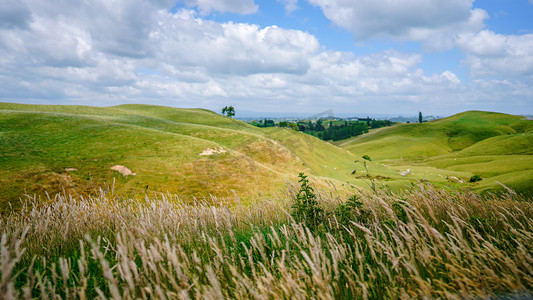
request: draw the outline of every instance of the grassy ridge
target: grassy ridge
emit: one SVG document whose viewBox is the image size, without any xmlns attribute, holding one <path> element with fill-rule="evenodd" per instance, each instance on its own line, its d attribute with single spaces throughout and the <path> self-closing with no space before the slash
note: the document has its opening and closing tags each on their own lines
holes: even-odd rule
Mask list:
<svg viewBox="0 0 533 300">
<path fill-rule="evenodd" d="M 202 109 L 181 109 L 159 106 L 137 105 L 123 105 L 112 107 L 29 105 L 0 103 L 0 169 L 4 175 L 0 179 L 0 205 L 16 204 L 23 193 L 45 197 L 44 193 L 67 192 L 74 195 L 89 195 L 102 186 L 115 182 L 115 192 L 130 197 L 142 197 L 156 193 L 166 192 L 178 194 L 184 199 L 212 195 L 226 195 L 233 192 L 245 199 L 261 192 L 266 194 L 278 191 L 288 179 L 294 179 L 299 172 L 304 171 L 319 178 L 366 187 L 365 182 L 349 177 L 356 156 L 349 152 L 304 134 L 280 128 L 260 129 L 239 121 Z M 118 164 L 129 168 L 138 175 L 125 177 L 109 168 Z M 204 156 L 198 155 L 207 148 L 222 149 L 227 152 Z M 374 167 L 386 173 L 386 169 L 376 164 Z M 66 171 L 74 167 L 76 171 Z"/>
<path fill-rule="evenodd" d="M 0 185 L 0 206 L 18 205 L 20 196 L 25 193 L 45 197 L 45 193 L 67 192 L 75 196 L 94 194 L 100 187 L 115 183 L 115 193 L 136 198 L 167 192 L 177 194 L 183 199 L 232 193 L 246 199 L 251 199 L 260 193 L 274 193 L 297 174 L 303 171 L 311 175 L 324 185 L 331 181 L 341 188 L 353 189 L 368 188 L 375 184 L 385 184 L 395 191 L 403 190 L 420 179 L 444 185 L 460 185 L 448 180 L 449 176 L 467 179 L 476 173 L 488 179 L 472 186 L 478 191 L 487 191 L 502 188 L 496 181 L 524 193 L 533 190 L 529 173 L 533 148 L 533 124 L 519 117 L 493 113 L 469 112 L 432 122 L 402 125 L 378 131 L 370 135 L 342 142 L 340 148 L 305 134 L 282 128 L 257 128 L 203 109 L 183 109 L 144 105 L 124 105 L 109 107 L 31 105 L 0 103 Z M 129 168 L 138 175 L 125 177 L 109 168 L 118 164 Z M 207 148 L 222 149 L 227 152 L 206 156 L 198 155 Z M 365 169 L 360 161 L 363 154 L 369 154 L 374 161 L 368 162 Z M 406 169 L 413 170 L 408 176 L 399 176 Z"/>
<path fill-rule="evenodd" d="M 342 147 L 357 155 L 367 154 L 392 168 L 399 170 L 411 169 L 415 171 L 415 177 L 432 181 L 436 179 L 443 179 L 447 176 L 455 176 L 467 181 L 469 177 L 475 174 L 481 175 L 485 180 L 473 186 L 476 191 L 492 191 L 505 189 L 498 183 L 503 184 L 522 193 L 533 194 L 533 178 L 530 171 L 533 170 L 533 121 L 526 120 L 522 117 L 497 113 L 472 111 L 462 113 L 446 118 L 422 124 L 404 124 L 382 130 L 371 135 L 341 142 Z M 458 172 L 453 175 L 447 172 Z"/>
<path fill-rule="evenodd" d="M 190 110 L 133 105 L 104 108 L 69 106 L 44 106 L 0 104 L 0 168 L 3 172 L 1 195 L 3 199 L 16 199 L 24 192 L 60 191 L 64 189 L 73 194 L 85 194 L 106 183 L 117 181 L 118 192 L 128 191 L 131 195 L 166 191 L 186 196 L 225 192 L 235 189 L 239 192 L 251 192 L 276 188 L 294 171 L 293 154 L 285 150 L 252 126 L 203 110 Z M 109 169 L 116 164 L 125 165 L 138 175 L 125 177 Z M 224 149 L 228 152 L 209 156 L 200 156 L 201 151 L 208 148 Z M 258 149 L 274 153 L 276 160 L 265 157 Z M 64 168 L 76 168 L 76 171 L 67 172 Z M 252 186 L 256 188 L 243 190 L 242 186 Z"/>
<path fill-rule="evenodd" d="M 0 216 L 0 249 L 2 256 L 0 263 L 0 293 L 7 298 L 89 298 L 100 297 L 120 299 L 141 298 L 233 298 L 363 299 L 404 298 L 493 298 L 503 296 L 530 296 L 533 288 L 533 209 L 532 202 L 513 194 L 481 198 L 473 193 L 459 190 L 443 191 L 428 185 L 415 188 L 410 193 L 396 194 L 378 192 L 359 194 L 357 209 L 338 211 L 347 196 L 334 190 L 318 191 L 318 203 L 326 212 L 320 227 L 311 229 L 290 219 L 290 208 L 298 187 L 292 187 L 277 198 L 254 202 L 253 206 L 226 206 L 224 199 L 211 199 L 216 205 L 201 203 L 187 206 L 172 196 L 148 198 L 143 201 L 128 200 L 107 194 L 78 200 L 60 196 L 50 203 L 26 206 L 18 213 Z"/>
</svg>

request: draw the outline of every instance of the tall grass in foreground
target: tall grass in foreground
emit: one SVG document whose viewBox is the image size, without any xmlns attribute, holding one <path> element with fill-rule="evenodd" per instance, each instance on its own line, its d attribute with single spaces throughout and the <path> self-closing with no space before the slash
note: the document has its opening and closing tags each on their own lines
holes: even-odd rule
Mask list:
<svg viewBox="0 0 533 300">
<path fill-rule="evenodd" d="M 356 205 L 339 213 L 342 197 L 333 190 L 318 192 L 317 198 L 324 212 L 321 224 L 312 230 L 292 221 L 290 209 L 298 189 L 290 186 L 287 193 L 275 199 L 260 201 L 249 206 L 200 203 L 193 205 L 186 205 L 169 196 L 137 202 L 105 195 L 93 198 L 77 199 L 61 196 L 45 204 L 27 205 L 19 212 L 1 216 L 0 298 L 125 298 L 257 298 L 261 299 L 276 298 L 296 299 L 311 298 L 408 298 L 421 297 L 470 298 L 528 293 L 533 287 L 533 202 L 511 193 L 500 196 L 481 197 L 468 191 L 449 191 L 421 185 L 411 192 L 399 195 L 383 194 L 360 194 Z"/>
</svg>

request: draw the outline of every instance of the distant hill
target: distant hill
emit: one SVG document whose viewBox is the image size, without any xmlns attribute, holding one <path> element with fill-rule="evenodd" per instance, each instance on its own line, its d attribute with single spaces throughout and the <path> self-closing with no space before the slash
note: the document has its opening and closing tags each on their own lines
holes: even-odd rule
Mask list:
<svg viewBox="0 0 533 300">
<path fill-rule="evenodd" d="M 477 173 L 488 178 L 475 186 L 479 190 L 502 189 L 498 182 L 522 192 L 533 193 L 533 122 L 523 117 L 498 113 L 475 111 L 469 111 L 442 119 L 420 124 L 407 124 L 399 125 L 368 135 L 342 142 L 342 147 L 357 155 L 367 154 L 380 161 L 392 161 L 387 164 L 423 166 L 439 168 L 435 172 L 441 170 Z"/>
</svg>

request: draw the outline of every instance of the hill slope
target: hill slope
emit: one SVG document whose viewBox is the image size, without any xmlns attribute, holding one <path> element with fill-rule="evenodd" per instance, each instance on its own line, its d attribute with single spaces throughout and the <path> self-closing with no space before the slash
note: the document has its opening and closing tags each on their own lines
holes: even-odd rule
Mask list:
<svg viewBox="0 0 533 300">
<path fill-rule="evenodd" d="M 470 111 L 451 116 L 447 118 L 420 124 L 404 124 L 389 128 L 365 137 L 343 141 L 341 146 L 357 155 L 368 154 L 373 158 L 383 162 L 390 166 L 401 168 L 419 169 L 424 176 L 439 175 L 443 178 L 442 172 L 449 171 L 461 172 L 466 180 L 473 174 L 479 174 L 486 179 L 476 185 L 475 189 L 482 191 L 501 189 L 499 182 L 520 192 L 533 194 L 533 177 L 531 173 L 533 169 L 533 122 L 522 117 L 498 113 L 475 111 Z"/>
<path fill-rule="evenodd" d="M 0 170 L 3 175 L 0 179 L 0 197 L 4 206 L 9 202 L 16 204 L 23 193 L 44 195 L 63 191 L 76 195 L 89 195 L 102 186 L 111 186 L 115 182 L 114 192 L 130 196 L 144 197 L 145 194 L 170 192 L 186 199 L 211 195 L 227 196 L 233 193 L 245 198 L 261 192 L 266 194 L 276 192 L 289 180 L 295 179 L 300 171 L 320 179 L 332 181 L 341 185 L 347 182 L 365 187 L 365 183 L 350 175 L 356 158 L 354 154 L 308 135 L 290 130 L 277 128 L 262 129 L 203 109 L 182 109 L 158 106 L 140 105 L 126 105 L 106 107 L 31 105 L 0 103 Z M 116 165 L 124 165 L 137 175 L 124 176 L 110 168 Z M 374 169 L 380 169 L 382 173 L 396 173 L 377 164 L 371 164 Z"/>
</svg>

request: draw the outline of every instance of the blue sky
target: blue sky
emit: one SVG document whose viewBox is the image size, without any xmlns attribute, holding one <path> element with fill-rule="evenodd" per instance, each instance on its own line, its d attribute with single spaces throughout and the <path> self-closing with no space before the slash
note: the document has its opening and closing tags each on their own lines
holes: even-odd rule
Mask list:
<svg viewBox="0 0 533 300">
<path fill-rule="evenodd" d="M 483 110 L 533 115 L 533 0 L 361 0 L 357 1 L 335 0 L 118 0 L 114 1 L 30 0 L 6 0 L 0 11 L 0 101 L 45 104 L 73 104 L 107 106 L 128 103 L 141 103 L 185 107 L 199 107 L 219 111 L 222 106 L 233 105 L 238 111 L 314 113 L 330 109 L 337 113 L 417 115 L 418 111 L 436 115 L 448 115 L 467 110 Z"/>
</svg>

